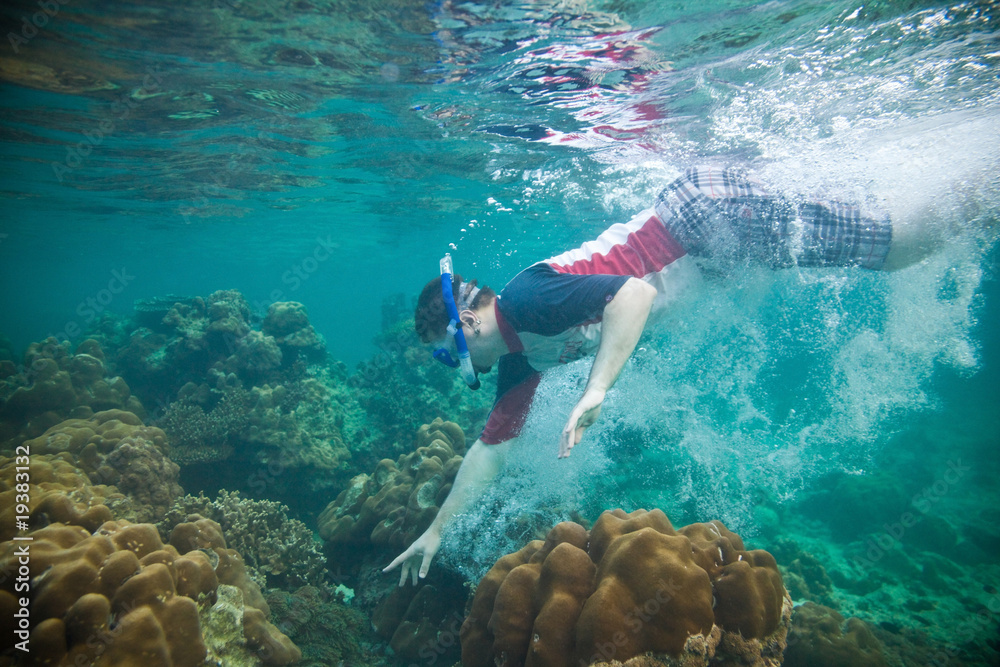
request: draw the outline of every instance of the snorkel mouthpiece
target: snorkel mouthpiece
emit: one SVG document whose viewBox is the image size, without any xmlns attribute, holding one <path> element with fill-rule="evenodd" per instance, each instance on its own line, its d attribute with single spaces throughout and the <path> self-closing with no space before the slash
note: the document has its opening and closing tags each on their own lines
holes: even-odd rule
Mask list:
<svg viewBox="0 0 1000 667">
<path fill-rule="evenodd" d="M 452 287 L 452 261 L 449 252 L 440 261 L 442 296 L 450 321 L 446 331 L 454 339 L 458 353 L 458 361 L 454 360 L 446 349 L 439 348 L 433 352 L 434 358 L 451 367 L 459 367 L 463 379 L 471 389 L 476 390 L 480 388 L 480 383 L 473 368 L 470 355 L 455 302 Z"/>
</svg>

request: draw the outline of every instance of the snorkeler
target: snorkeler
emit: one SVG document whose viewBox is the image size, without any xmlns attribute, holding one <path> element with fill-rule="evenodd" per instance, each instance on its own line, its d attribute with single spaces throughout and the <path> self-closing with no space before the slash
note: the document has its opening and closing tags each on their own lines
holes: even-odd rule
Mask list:
<svg viewBox="0 0 1000 667">
<path fill-rule="evenodd" d="M 450 255 L 441 260 L 441 275 L 428 283 L 419 297 L 415 315 L 416 332 L 425 343 L 443 341 L 434 358 L 459 369 L 470 388 L 479 389 L 478 375 L 498 365 L 497 398 L 483 431 L 465 457 L 450 492 L 430 527 L 385 568 L 386 572 L 402 565 L 400 585 L 424 577 L 440 545 L 442 528 L 450 518 L 473 502 L 498 473 L 506 454 L 522 428 L 543 371 L 594 354 L 588 381 L 561 433 L 557 457 L 566 458 L 597 419 L 605 397 L 636 346 L 650 314 L 663 309 L 676 296 L 685 279 L 685 266 L 695 256 L 761 261 L 775 268 L 850 266 L 886 270 L 901 268 L 924 258 L 933 246 L 919 221 L 894 226 L 888 217 L 864 216 L 858 207 L 839 203 L 804 203 L 769 194 L 738 170 L 693 167 L 662 191 L 652 208 L 641 212 L 626 223 L 613 225 L 592 242 L 522 270 L 499 293 L 453 274 Z"/>
</svg>

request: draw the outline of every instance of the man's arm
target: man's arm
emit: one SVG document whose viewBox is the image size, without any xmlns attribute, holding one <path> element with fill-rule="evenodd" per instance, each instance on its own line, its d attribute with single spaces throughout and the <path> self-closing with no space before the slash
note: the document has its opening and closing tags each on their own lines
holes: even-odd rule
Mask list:
<svg viewBox="0 0 1000 667">
<path fill-rule="evenodd" d="M 601 329 L 601 340 L 584 394 L 573 409 L 563 430 L 560 441 L 559 458 L 568 457 L 572 448 L 579 443 L 585 430 L 597 420 L 606 393 L 617 379 L 626 361 L 632 353 L 641 335 L 657 292 L 652 285 L 633 277 L 624 284 L 604 310 Z"/>
<path fill-rule="evenodd" d="M 399 586 L 404 585 L 408 574 L 411 574 L 413 584 L 417 584 L 417 579 L 425 577 L 440 545 L 442 529 L 449 519 L 462 511 L 481 496 L 486 487 L 496 476 L 502 466 L 506 454 L 514 440 L 495 445 L 487 445 L 478 439 L 469 450 L 463 460 L 451 489 L 432 523 L 425 532 L 382 571 L 387 572 L 402 564 Z"/>
</svg>

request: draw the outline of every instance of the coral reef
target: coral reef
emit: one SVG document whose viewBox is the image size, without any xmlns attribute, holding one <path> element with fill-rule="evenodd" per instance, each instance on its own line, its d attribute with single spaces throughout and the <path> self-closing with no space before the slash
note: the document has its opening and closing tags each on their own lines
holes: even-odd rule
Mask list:
<svg viewBox="0 0 1000 667">
<path fill-rule="evenodd" d="M 780 663 L 792 607 L 773 557 L 765 551 L 746 551 L 740 538 L 719 522 L 688 525 L 676 531 L 661 510 L 626 512 L 616 510 L 604 512 L 589 532 L 579 524 L 564 522 L 551 529 L 544 542 L 537 540 L 499 560 L 480 583 L 461 632 L 463 664 L 469 667 L 487 666 L 499 660 L 505 664 L 562 665 L 623 661 L 650 653 L 648 665 L 772 665 Z"/>
<path fill-rule="evenodd" d="M 881 644 L 864 622 L 856 618 L 846 619 L 835 610 L 809 601 L 794 609 L 786 647 L 784 666 L 789 667 L 832 667 L 844 665 L 855 667 L 885 667 L 887 663 L 883 655 Z"/>
<path fill-rule="evenodd" d="M 30 500 L 27 523 L 29 528 L 36 529 L 56 522 L 83 527 L 91 532 L 113 517 L 109 507 L 127 515 L 131 510 L 131 503 L 113 486 L 93 485 L 85 472 L 74 465 L 72 456 L 66 453 L 48 455 L 42 454 L 9 458 L 0 456 L 0 542 L 14 538 L 16 515 L 24 515 L 15 499 L 18 494 L 27 495 Z M 18 490 L 16 473 L 26 462 L 30 462 L 30 480 Z"/>
<path fill-rule="evenodd" d="M 374 545 L 397 549 L 405 548 L 429 526 L 450 489 L 465 452 L 465 436 L 458 424 L 437 419 L 419 428 L 415 440 L 415 450 L 398 458 L 395 462 L 383 458 L 371 475 L 362 474 L 352 479 L 349 485 L 319 516 L 319 535 L 331 545 Z"/>
<path fill-rule="evenodd" d="M 284 385 L 253 387 L 254 403 L 245 440 L 257 451 L 257 460 L 264 465 L 275 463 L 292 468 L 307 467 L 321 472 L 325 476 L 344 474 L 351 456 L 337 424 L 343 422 L 343 415 L 338 409 L 327 386 L 315 378 L 307 378 Z"/>
<path fill-rule="evenodd" d="M 267 313 L 261 325 L 262 334 L 271 337 L 286 357 L 301 358 L 313 362 L 322 361 L 326 356 L 325 342 L 310 324 L 303 304 L 296 302 L 277 302 L 270 305 Z"/>
<path fill-rule="evenodd" d="M 348 379 L 356 401 L 365 414 L 365 423 L 361 424 L 353 439 L 362 442 L 375 451 L 403 454 L 413 429 L 443 414 L 451 415 L 453 420 L 470 428 L 481 428 L 489 414 L 495 394 L 494 375 L 484 375 L 482 391 L 470 392 L 457 374 L 440 364 L 428 363 L 427 347 L 418 340 L 411 317 L 387 327 L 373 340 L 380 350 L 372 359 L 358 364 L 357 372 Z"/>
<path fill-rule="evenodd" d="M 0 369 L 0 448 L 10 449 L 27 439 L 36 437 L 55 424 L 69 417 L 88 418 L 96 411 L 112 409 L 125 409 L 142 417 L 145 413 L 142 405 L 121 377 L 109 377 L 106 373 L 104 352 L 98 342 L 92 339 L 85 340 L 78 345 L 75 352 L 71 352 L 68 343 L 60 344 L 53 337 L 44 341 L 30 345 L 23 358 L 23 366 L 19 369 L 7 360 Z"/>
<path fill-rule="evenodd" d="M 171 436 L 171 458 L 184 465 L 230 460 L 256 465 L 260 469 L 309 469 L 323 474 L 303 477 L 314 491 L 322 491 L 346 481 L 347 464 L 352 457 L 337 425 L 343 423 L 344 416 L 327 385 L 315 377 L 305 377 L 284 383 L 266 384 L 245 389 L 235 375 L 210 370 L 208 379 L 215 385 L 189 383 L 181 389 L 178 400 L 171 404 L 157 423 Z M 303 481 L 301 476 L 290 491 L 294 495 Z M 283 483 L 293 484 L 291 474 Z"/>
<path fill-rule="evenodd" d="M 246 388 L 287 378 L 287 373 L 297 362 L 314 363 L 325 360 L 325 343 L 309 323 L 304 306 L 295 302 L 273 303 L 259 330 L 254 330 L 249 303 L 237 290 L 221 290 L 207 296 L 138 302 L 134 323 L 139 325 L 119 347 L 116 357 L 117 370 L 131 380 L 137 393 L 158 405 L 166 405 L 176 399 L 182 387 L 192 382 L 195 386 L 203 384 L 211 371 L 224 375 L 234 374 Z"/>
<path fill-rule="evenodd" d="M 206 299 L 198 297 L 175 301 L 157 321 L 160 310 L 150 308 L 143 311 L 142 320 L 148 327 L 141 327 L 132 332 L 128 341 L 117 353 L 116 362 L 119 372 L 131 379 L 136 392 L 159 405 L 164 405 L 173 399 L 179 389 L 188 382 L 201 382 L 211 367 L 222 363 L 235 354 L 241 340 L 251 331 L 249 306 L 241 294 L 235 291 L 216 291 Z M 166 308 L 168 303 L 162 302 L 160 308 Z"/>
<path fill-rule="evenodd" d="M 193 533 L 218 531 L 218 525 L 180 526 L 173 532 L 181 538 L 165 547 L 152 524 L 134 524 L 124 521 L 106 521 L 93 533 L 80 526 L 55 523 L 31 532 L 29 575 L 31 579 L 31 645 L 40 649 L 44 656 L 34 655 L 35 663 L 68 665 L 94 662 L 99 657 L 102 664 L 141 664 L 180 667 L 201 665 L 210 654 L 202 635 L 199 604 L 214 604 L 221 583 L 234 587 L 242 605 L 241 641 L 265 664 L 286 665 L 298 661 L 298 648 L 266 620 L 268 610 L 258 589 L 247 579 L 238 552 L 227 549 L 221 539 L 212 541 L 214 548 L 208 551 L 197 548 L 178 550 L 175 546 Z M 18 566 L 17 542 L 0 543 L 0 568 L 10 572 Z M 13 593 L 13 579 L 3 585 L 8 594 Z"/>
<path fill-rule="evenodd" d="M 49 428 L 44 434 L 25 443 L 33 454 L 48 454 L 69 453 L 95 484 L 113 485 L 132 500 L 133 513 L 130 518 L 139 522 L 158 520 L 183 492 L 178 482 L 179 467 L 166 457 L 167 447 L 166 436 L 161 429 L 144 425 L 138 416 L 130 412 L 115 409 L 99 412 L 86 419 L 69 419 Z"/>
<path fill-rule="evenodd" d="M 253 396 L 239 385 L 226 385 L 213 396 L 206 385 L 196 386 L 191 382 L 181 388 L 178 400 L 171 403 L 157 423 L 165 431 L 170 433 L 172 459 L 179 464 L 185 465 L 226 460 L 233 455 L 235 445 L 249 425 Z M 213 399 L 211 408 L 207 412 L 204 406 Z"/>
<path fill-rule="evenodd" d="M 372 624 L 378 636 L 386 640 L 396 656 L 410 663 L 432 660 L 443 664 L 454 664 L 460 657 L 459 634 L 463 619 L 462 610 L 467 599 L 467 591 L 461 582 L 442 573 L 436 573 L 417 586 L 394 587 L 372 613 Z"/>
<path fill-rule="evenodd" d="M 307 468 L 322 471 L 321 475 L 300 476 L 318 493 L 347 482 L 347 465 L 351 456 L 341 432 L 347 420 L 360 424 L 359 409 L 345 389 L 346 373 L 337 363 L 326 365 L 325 343 L 310 324 L 304 307 L 295 301 L 272 304 L 258 331 L 247 300 L 236 290 L 217 291 L 205 298 L 165 298 L 138 303 L 127 340 L 122 340 L 120 329 L 102 322 L 116 367 L 148 404 L 158 406 L 156 424 L 169 434 L 172 460 L 184 466 L 231 460 L 237 465 L 227 467 L 246 480 L 248 467 L 292 469 Z M 269 481 L 278 485 L 270 493 L 290 500 L 295 491 L 289 478 Z M 235 479 L 222 480 L 232 487 Z"/>
<path fill-rule="evenodd" d="M 168 536 L 177 524 L 189 521 L 195 516 L 211 519 L 219 524 L 226 544 L 241 554 L 253 579 L 261 586 L 267 585 L 291 590 L 308 585 L 315 587 L 323 586 L 325 575 L 325 560 L 318 549 L 312 533 L 302 522 L 288 517 L 288 507 L 273 501 L 242 498 L 238 492 L 222 491 L 214 501 L 202 495 L 196 496 L 188 495 L 176 501 L 159 525 L 161 535 Z"/>
<path fill-rule="evenodd" d="M 302 650 L 302 658 L 299 664 L 303 667 L 323 667 L 340 664 L 348 665 L 371 664 L 367 651 L 359 640 L 367 634 L 370 621 L 359 612 L 338 601 L 336 595 L 329 586 L 304 586 L 292 593 L 281 591 L 269 591 L 266 597 L 271 610 L 273 623 Z"/>
</svg>

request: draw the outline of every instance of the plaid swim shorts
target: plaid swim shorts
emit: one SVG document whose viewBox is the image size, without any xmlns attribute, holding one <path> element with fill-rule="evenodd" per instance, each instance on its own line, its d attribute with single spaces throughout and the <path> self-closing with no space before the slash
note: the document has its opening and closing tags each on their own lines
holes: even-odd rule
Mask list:
<svg viewBox="0 0 1000 667">
<path fill-rule="evenodd" d="M 891 243 L 892 225 L 888 217 L 879 218 L 865 217 L 857 206 L 837 202 L 819 203 L 802 203 L 766 193 L 759 185 L 750 181 L 741 170 L 692 167 L 660 193 L 655 204 L 655 212 L 676 240 L 692 255 L 750 258 L 781 268 L 796 266 L 810 267 L 855 266 L 877 269 L 883 265 Z"/>
</svg>

